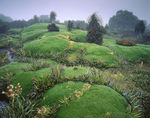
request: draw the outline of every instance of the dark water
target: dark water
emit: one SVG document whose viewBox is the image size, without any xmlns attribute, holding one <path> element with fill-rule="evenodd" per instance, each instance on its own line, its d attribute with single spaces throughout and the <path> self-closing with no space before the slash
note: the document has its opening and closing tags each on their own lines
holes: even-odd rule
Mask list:
<svg viewBox="0 0 150 118">
<path fill-rule="evenodd" d="M 5 113 L 4 112 L 6 108 L 8 105 L 8 103 L 4 101 L 0 101 L 0 113 L 1 115 Z"/>
<path fill-rule="evenodd" d="M 12 54 L 8 49 L 7 52 L 9 54 L 8 59 L 10 62 L 10 63 L 13 62 L 15 57 L 14 54 Z"/>
<path fill-rule="evenodd" d="M 0 93 L 0 116 L 3 114 L 7 106 L 9 106 L 9 102 L 7 97 L 3 94 Z"/>
<path fill-rule="evenodd" d="M 8 98 L 4 95 L 0 93 L 0 114 L 3 114 L 4 111 L 9 104 L 8 102 Z M 7 52 L 9 56 L 8 57 L 9 62 L 12 63 L 14 61 L 15 57 L 15 55 L 9 50 L 11 49 L 0 49 L 2 51 Z M 1 91 L 0 90 L 0 92 L 1 92 Z"/>
</svg>

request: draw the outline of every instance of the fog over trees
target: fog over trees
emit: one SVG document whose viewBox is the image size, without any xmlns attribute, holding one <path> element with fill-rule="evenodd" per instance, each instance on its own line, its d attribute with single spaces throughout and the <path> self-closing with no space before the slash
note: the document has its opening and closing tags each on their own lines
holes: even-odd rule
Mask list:
<svg viewBox="0 0 150 118">
<path fill-rule="evenodd" d="M 119 10 L 121 11 L 117 11 L 116 15 L 112 16 L 109 21 L 109 29 L 112 31 L 122 32 L 131 31 L 133 32 L 135 28 L 135 26 L 138 22 L 139 21 L 138 17 L 133 14 L 132 12 L 125 10 Z"/>
</svg>

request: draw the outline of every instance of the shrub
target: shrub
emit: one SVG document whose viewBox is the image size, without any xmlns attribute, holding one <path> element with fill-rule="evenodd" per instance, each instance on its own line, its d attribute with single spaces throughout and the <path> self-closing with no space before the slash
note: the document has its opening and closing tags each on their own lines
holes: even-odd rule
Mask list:
<svg viewBox="0 0 150 118">
<path fill-rule="evenodd" d="M 118 40 L 117 39 L 116 44 L 127 46 L 135 46 L 136 44 L 134 41 L 126 39 L 122 40 Z"/>
<path fill-rule="evenodd" d="M 50 32 L 54 31 L 59 32 L 59 28 L 53 23 L 51 24 L 49 24 L 48 27 L 48 31 Z"/>
<path fill-rule="evenodd" d="M 103 32 L 101 24 L 101 20 L 99 18 L 96 14 L 93 14 L 90 18 L 88 22 L 89 23 L 88 28 L 87 39 L 86 37 L 87 42 L 92 43 L 100 44 L 101 45 L 103 41 Z"/>
<path fill-rule="evenodd" d="M 73 22 L 69 20 L 67 26 L 67 30 L 70 31 L 71 31 L 73 26 Z"/>
</svg>

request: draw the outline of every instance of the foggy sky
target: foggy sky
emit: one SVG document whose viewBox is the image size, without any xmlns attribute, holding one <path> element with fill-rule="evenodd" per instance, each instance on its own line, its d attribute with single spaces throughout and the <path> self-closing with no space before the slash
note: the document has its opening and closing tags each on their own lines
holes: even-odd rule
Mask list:
<svg viewBox="0 0 150 118">
<path fill-rule="evenodd" d="M 150 22 L 150 12 L 149 14 L 150 8 L 150 0 L 0 0 L 0 13 L 12 17 L 14 20 L 23 19 L 27 20 L 33 17 L 33 15 L 49 15 L 50 13 L 50 11 L 55 11 L 57 14 L 57 19 L 61 21 L 62 22 L 65 20 L 87 20 L 87 19 L 93 12 L 97 12 L 102 18 L 103 20 L 103 24 L 109 23 L 108 22 L 110 17 L 114 15 L 118 10 L 127 10 L 131 11 L 137 16 L 141 19 L 148 21 L 149 24 Z"/>
</svg>

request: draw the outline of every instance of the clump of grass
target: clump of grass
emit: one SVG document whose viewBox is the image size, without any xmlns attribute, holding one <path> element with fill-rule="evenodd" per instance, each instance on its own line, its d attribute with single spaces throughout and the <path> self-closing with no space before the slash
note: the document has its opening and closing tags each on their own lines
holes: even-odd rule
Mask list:
<svg viewBox="0 0 150 118">
<path fill-rule="evenodd" d="M 3 51 L 0 50 L 0 66 L 2 66 L 9 63 L 8 57 L 9 55 L 7 52 Z"/>
<path fill-rule="evenodd" d="M 4 90 L 2 93 L 8 96 L 10 101 L 10 102 L 9 106 L 7 106 L 3 114 L 2 113 L 2 117 L 17 118 L 33 118 L 33 117 L 35 113 L 36 112 L 34 112 L 37 106 L 37 104 L 33 101 L 32 101 L 29 99 L 25 99 L 25 98 L 21 96 L 22 89 L 19 83 L 18 83 L 16 87 L 12 86 L 14 85 L 9 85 L 8 88 L 9 89 L 8 92 L 4 92 Z"/>
<path fill-rule="evenodd" d="M 47 68 L 51 67 L 51 64 L 47 62 L 39 60 L 33 59 L 31 57 L 31 62 L 28 67 L 22 69 L 26 72 L 31 71 L 35 71 L 39 70 L 43 68 Z"/>
<path fill-rule="evenodd" d="M 63 70 L 63 67 L 60 65 L 59 65 L 55 67 L 52 67 L 51 71 L 49 71 L 51 72 L 43 76 L 37 77 L 35 76 L 33 79 L 33 91 L 37 92 L 35 93 L 39 93 L 43 92 L 52 87 L 56 84 L 60 82 L 62 82 L 62 74 L 61 74 Z"/>
</svg>

